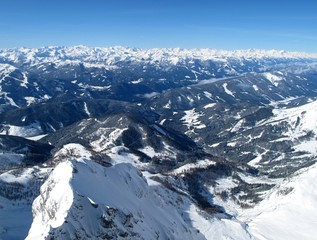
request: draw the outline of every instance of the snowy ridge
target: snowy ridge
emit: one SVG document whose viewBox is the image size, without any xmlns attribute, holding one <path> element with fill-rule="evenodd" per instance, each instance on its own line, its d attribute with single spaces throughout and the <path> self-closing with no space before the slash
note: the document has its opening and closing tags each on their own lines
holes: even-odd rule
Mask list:
<svg viewBox="0 0 317 240">
<path fill-rule="evenodd" d="M 68 153 L 66 160 L 58 165 L 41 188 L 41 195 L 33 202 L 33 211 L 34 219 L 27 239 L 44 239 L 48 237 L 68 239 L 107 238 L 150 239 L 207 239 L 218 239 L 223 236 L 236 239 L 251 239 L 246 229 L 241 223 L 227 219 L 221 220 L 217 218 L 206 220 L 204 216 L 199 213 L 199 209 L 186 197 L 168 190 L 151 180 L 147 181 L 141 172 L 128 163 L 122 163 L 109 167 L 104 167 L 89 159 L 89 155 L 83 147 L 77 144 L 69 144 L 57 155 Z M 71 158 L 72 153 L 77 158 Z M 202 231 L 197 231 L 196 227 Z M 147 174 L 149 178 L 152 176 Z"/>
<path fill-rule="evenodd" d="M 159 62 L 175 65 L 179 63 L 188 61 L 190 59 L 213 60 L 223 62 L 231 58 L 250 60 L 248 59 L 261 59 L 270 58 L 297 59 L 295 58 L 305 59 L 309 58 L 313 59 L 317 59 L 317 54 L 312 54 L 297 52 L 291 52 L 275 50 L 240 50 L 232 51 L 209 49 L 191 49 L 165 48 L 141 49 L 121 47 L 121 46 L 105 48 L 91 48 L 79 45 L 81 46 L 67 47 L 53 47 L 53 46 L 34 49 L 30 48 L 26 48 L 6 49 L 0 50 L 0 58 L 4 59 L 8 61 L 17 63 L 22 60 L 31 65 L 36 65 L 42 63 L 51 62 L 55 63 L 69 61 L 68 63 L 79 61 L 98 64 L 102 62 L 106 65 L 112 65 L 121 61 L 146 62 L 152 63 Z"/>
<path fill-rule="evenodd" d="M 57 166 L 51 174 L 50 177 L 44 184 L 41 188 L 41 192 L 39 197 L 34 200 L 32 211 L 34 216 L 33 221 L 28 239 L 44 239 L 47 235 L 50 228 L 55 228 L 63 224 L 64 220 L 67 215 L 73 201 L 73 194 L 72 190 L 68 184 L 71 179 L 72 175 L 72 167 L 70 162 L 65 162 Z M 35 231 L 32 229 L 37 228 L 33 226 L 41 226 Z M 57 195 L 59 199 L 53 199 Z M 42 217 L 35 217 L 39 215 Z M 51 198 L 47 197 L 51 196 Z M 44 206 L 43 201 L 45 204 Z"/>
</svg>

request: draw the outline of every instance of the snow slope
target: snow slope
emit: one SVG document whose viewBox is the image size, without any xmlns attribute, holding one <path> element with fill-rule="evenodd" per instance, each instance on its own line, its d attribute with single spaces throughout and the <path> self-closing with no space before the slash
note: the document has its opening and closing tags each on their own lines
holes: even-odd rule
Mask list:
<svg viewBox="0 0 317 240">
<path fill-rule="evenodd" d="M 33 137 L 42 134 L 42 130 L 40 125 L 38 122 L 25 126 L 20 126 L 8 125 L 3 125 L 1 129 L 0 127 L 0 134 L 7 135 L 17 136 L 24 137 Z"/>
<path fill-rule="evenodd" d="M 284 140 L 288 139 L 296 142 L 295 150 L 307 152 L 313 156 L 317 156 L 317 101 L 313 101 L 302 106 L 285 109 L 275 109 L 273 112 L 275 116 L 269 120 L 264 123 L 266 124 L 268 123 L 274 125 L 284 121 L 287 125 L 287 130 L 283 132 Z"/>
<path fill-rule="evenodd" d="M 265 73 L 263 73 L 263 76 L 268 80 L 274 85 L 277 87 L 280 81 L 284 80 L 284 79 L 281 75 L 280 77 L 281 73 L 278 74 L 280 75 L 278 75 L 268 72 Z"/>
<path fill-rule="evenodd" d="M 195 111 L 197 110 L 193 108 L 193 109 L 185 111 L 184 110 L 185 115 L 180 120 L 186 125 L 189 130 L 193 131 L 193 129 L 199 129 L 206 128 L 206 125 L 201 123 L 199 119 L 199 118 L 203 116 L 203 113 Z"/>
<path fill-rule="evenodd" d="M 298 137 L 310 131 L 315 132 L 313 133 L 317 134 L 317 101 L 312 101 L 312 102 L 302 105 L 302 106 L 285 109 L 277 109 L 272 112 L 276 115 L 275 116 L 271 121 L 273 122 L 277 121 L 286 120 L 289 122 L 290 127 L 288 132 L 286 133 L 290 134 L 293 133 L 293 137 Z"/>
<path fill-rule="evenodd" d="M 286 180 L 279 186 L 274 188 L 268 197 L 263 202 L 253 209 L 248 210 L 243 212 L 241 216 L 242 220 L 247 221 L 250 231 L 255 238 L 261 240 L 281 240 L 285 239 L 292 240 L 311 240 L 316 239 L 317 210 L 317 186 L 316 182 L 317 172 L 317 166 L 316 164 L 304 172 L 303 170 L 298 175 Z"/>
</svg>

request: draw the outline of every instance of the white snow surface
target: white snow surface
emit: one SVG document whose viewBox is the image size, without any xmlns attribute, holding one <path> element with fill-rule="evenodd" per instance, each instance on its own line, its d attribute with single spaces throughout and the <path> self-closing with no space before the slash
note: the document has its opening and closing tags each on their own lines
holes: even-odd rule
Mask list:
<svg viewBox="0 0 317 240">
<path fill-rule="evenodd" d="M 43 135 L 39 135 L 31 137 L 27 137 L 27 139 L 35 141 L 37 141 L 43 138 L 49 134 L 41 134 Z"/>
<path fill-rule="evenodd" d="M 217 105 L 215 104 L 217 103 L 211 103 L 206 105 L 205 104 L 204 109 L 212 108 Z"/>
<path fill-rule="evenodd" d="M 279 82 L 285 79 L 282 76 L 278 75 L 268 72 L 265 73 L 263 73 L 263 76 L 273 84 L 273 85 L 278 86 Z"/>
<path fill-rule="evenodd" d="M 311 240 L 316 239 L 317 199 L 317 185 L 316 181 L 317 173 L 317 164 L 305 170 L 302 170 L 298 175 L 286 180 L 281 184 L 273 189 L 268 197 L 253 209 L 243 210 L 239 218 L 247 223 L 250 229 L 251 234 L 258 240 L 282 240 L 286 239 L 291 240 Z"/>
<path fill-rule="evenodd" d="M 12 174 L 11 171 L 6 172 L 1 174 L 0 177 L 0 181 L 7 183 L 18 183 L 23 185 L 27 185 L 28 182 L 33 178 L 32 174 L 34 170 L 31 168 L 26 168 L 26 169 L 22 171 L 21 175 L 17 176 Z"/>
<path fill-rule="evenodd" d="M 230 131 L 232 132 L 236 132 L 239 131 L 239 130 L 243 125 L 245 121 L 246 120 L 242 119 L 240 120 L 234 125 Z"/>
<path fill-rule="evenodd" d="M 127 128 L 119 129 L 121 128 L 99 128 L 96 133 L 96 135 L 100 136 L 100 138 L 93 141 L 90 144 L 94 150 L 98 152 L 102 152 L 103 150 L 107 149 L 112 146 L 115 146 L 115 142 L 117 139 Z"/>
<path fill-rule="evenodd" d="M 252 85 L 252 86 L 255 91 L 259 91 L 259 89 L 257 85 Z"/>
<path fill-rule="evenodd" d="M 71 162 L 67 161 L 62 163 L 58 165 L 50 175 L 47 181 L 42 185 L 41 190 L 40 196 L 35 199 L 33 203 L 32 210 L 34 216 L 32 225 L 28 235 L 26 239 L 45 239 L 48 235 L 50 228 L 57 228 L 63 224 L 70 208 L 73 202 L 74 194 L 71 187 L 68 183 L 71 181 L 73 168 Z"/>
<path fill-rule="evenodd" d="M 179 120 L 182 120 L 184 124 L 185 125 L 186 125 L 188 129 L 192 130 L 193 129 L 199 129 L 206 128 L 206 125 L 200 122 L 199 118 L 204 115 L 203 113 L 199 112 L 198 113 L 194 107 L 193 109 L 184 111 L 185 112 L 185 116 L 184 116 Z"/>
<path fill-rule="evenodd" d="M 209 166 L 214 165 L 217 163 L 208 159 L 203 159 L 205 160 L 201 160 L 194 163 L 189 163 L 182 166 L 172 171 L 173 174 L 181 174 L 190 171 L 194 169 L 203 168 L 207 168 Z"/>
<path fill-rule="evenodd" d="M 11 73 L 17 69 L 11 65 L 7 64 L 0 63 L 0 72 L 2 79 L 7 76 Z"/>
<path fill-rule="evenodd" d="M 87 104 L 88 103 L 84 102 L 84 110 L 88 117 L 92 116 L 91 115 L 91 112 L 90 114 L 89 110 L 87 106 Z"/>
<path fill-rule="evenodd" d="M 256 152 L 257 157 L 256 157 L 250 161 L 248 162 L 248 166 L 249 165 L 254 167 L 262 161 L 263 156 L 265 156 L 265 154 L 269 151 L 267 150 L 265 151 L 264 152 L 260 154 L 261 153 Z"/>
<path fill-rule="evenodd" d="M 143 78 L 139 78 L 138 80 L 131 81 L 132 84 L 137 84 L 142 82 L 143 80 Z"/>
<path fill-rule="evenodd" d="M 37 102 L 39 100 L 34 97 L 28 96 L 29 97 L 25 97 L 26 103 L 27 101 L 27 106 L 28 106 Z"/>
<path fill-rule="evenodd" d="M 230 90 L 228 88 L 228 84 L 226 83 L 224 83 L 223 86 L 224 89 L 227 94 L 233 97 L 235 97 L 234 93 Z"/>
<path fill-rule="evenodd" d="M 193 226 L 199 230 L 205 237 L 205 239 L 212 240 L 249 240 L 254 239 L 247 230 L 247 226 L 238 221 L 234 219 L 221 219 L 211 218 L 205 217 L 207 218 L 202 218 L 200 214 L 198 209 L 192 204 L 189 211 L 189 215 L 192 221 Z"/>
<path fill-rule="evenodd" d="M 4 125 L 0 134 L 7 135 L 11 135 L 23 137 L 32 137 L 40 135 L 43 133 L 40 124 L 37 122 L 36 122 L 26 126 Z"/>
<path fill-rule="evenodd" d="M 81 161 L 86 159 L 90 159 L 91 155 L 91 152 L 89 151 L 83 146 L 79 144 L 75 143 L 72 143 L 65 145 L 63 148 L 56 153 L 55 153 L 54 157 L 61 156 L 68 160 L 71 159 L 76 158 L 77 161 Z"/>
</svg>

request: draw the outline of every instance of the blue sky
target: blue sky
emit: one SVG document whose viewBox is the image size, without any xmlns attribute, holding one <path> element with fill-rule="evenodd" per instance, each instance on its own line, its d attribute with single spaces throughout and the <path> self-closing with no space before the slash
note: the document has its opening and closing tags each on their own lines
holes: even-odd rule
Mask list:
<svg viewBox="0 0 317 240">
<path fill-rule="evenodd" d="M 317 53 L 317 0 L 311 0 L 278 0 L 272 1 L 242 0 L 194 1 L 186 0 L 180 1 L 124 0 L 109 0 L 0 0 L 0 48 L 24 47 L 38 47 L 52 45 L 66 46 L 83 44 L 89 46 L 104 47 L 121 45 L 131 47 L 147 48 L 160 47 L 199 48 L 234 49 L 280 49 L 292 51 L 301 51 Z"/>
</svg>

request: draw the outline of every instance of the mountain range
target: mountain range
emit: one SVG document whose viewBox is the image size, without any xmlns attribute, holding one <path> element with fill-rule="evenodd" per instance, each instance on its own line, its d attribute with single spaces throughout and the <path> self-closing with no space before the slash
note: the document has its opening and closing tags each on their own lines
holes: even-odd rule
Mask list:
<svg viewBox="0 0 317 240">
<path fill-rule="evenodd" d="M 37 49 L 21 48 L 0 50 L 0 239 L 231 239 L 315 239 L 315 215 L 317 190 L 315 186 L 317 147 L 317 55 L 273 50 L 244 50 L 230 51 L 207 49 L 140 49 L 120 47 L 94 48 L 77 46 L 73 47 L 45 47 Z"/>
</svg>

